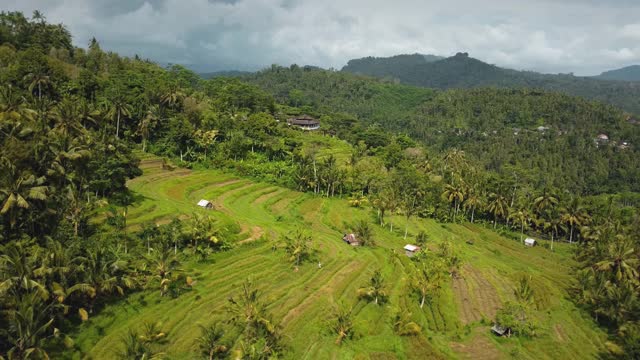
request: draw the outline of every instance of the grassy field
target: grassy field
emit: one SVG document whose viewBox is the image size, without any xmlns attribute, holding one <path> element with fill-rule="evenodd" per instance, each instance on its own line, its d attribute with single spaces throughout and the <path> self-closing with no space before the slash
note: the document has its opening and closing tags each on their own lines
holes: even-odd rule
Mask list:
<svg viewBox="0 0 640 360">
<path fill-rule="evenodd" d="M 140 328 L 144 321 L 160 323 L 168 338 L 164 350 L 170 359 L 195 359 L 195 339 L 199 334 L 198 324 L 205 325 L 225 317 L 224 307 L 228 297 L 237 293 L 239 284 L 250 276 L 262 291 L 272 313 L 282 326 L 291 359 L 415 359 L 438 358 L 487 359 L 517 358 L 522 359 L 594 359 L 606 340 L 604 335 L 569 299 L 571 257 L 568 245 L 558 244 L 555 254 L 542 247 L 526 248 L 483 227 L 470 224 L 441 224 L 431 220 L 412 219 L 409 224 L 410 238 L 422 229 L 428 233 L 432 244 L 451 240 L 464 262 L 460 279 L 449 280 L 447 287 L 431 309 L 420 309 L 418 299 L 408 291 L 409 261 L 405 256 L 392 257 L 392 248 L 399 252 L 407 241 L 403 240 L 405 222 L 401 216 L 393 217 L 394 232 L 376 225 L 377 248 L 352 248 L 341 241 L 345 222 L 372 217 L 371 210 L 350 208 L 345 200 L 320 198 L 267 184 L 254 182 L 217 171 L 162 170 L 159 158 L 147 157 L 142 164 L 144 175 L 131 181 L 128 186 L 140 197 L 137 204 L 129 210 L 129 225 L 133 229 L 148 221 L 163 223 L 180 216 L 187 217 L 198 211 L 204 211 L 223 221 L 236 223 L 240 229 L 237 244 L 232 250 L 214 255 L 209 263 L 184 263 L 182 268 L 197 281 L 192 290 L 175 299 L 161 298 L 156 290 L 141 292 L 110 305 L 83 325 L 75 336 L 77 345 L 88 358 L 112 359 L 126 330 Z M 534 339 L 498 338 L 491 335 L 489 328 L 496 310 L 504 302 L 513 298 L 513 285 L 521 274 L 531 274 L 538 308 L 532 310 L 540 328 L 539 335 Z M 316 263 L 305 263 L 296 273 L 280 251 L 274 252 L 266 238 L 276 239 L 279 235 L 302 226 L 312 231 L 323 267 L 319 269 Z M 338 347 L 326 324 L 332 303 L 343 302 L 354 306 L 356 336 Z M 381 268 L 388 285 L 389 302 L 382 307 L 356 300 L 356 290 L 365 285 L 374 268 Z M 393 333 L 393 316 L 398 310 L 410 313 L 423 329 L 421 336 L 399 337 Z M 208 211 L 195 207 L 198 199 L 209 199 L 215 203 L 215 210 Z"/>
</svg>

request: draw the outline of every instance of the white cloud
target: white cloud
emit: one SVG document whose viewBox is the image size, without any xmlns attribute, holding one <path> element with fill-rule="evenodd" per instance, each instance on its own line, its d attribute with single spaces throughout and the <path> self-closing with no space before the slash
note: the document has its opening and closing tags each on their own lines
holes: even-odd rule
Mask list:
<svg viewBox="0 0 640 360">
<path fill-rule="evenodd" d="M 294 63 L 340 68 L 351 58 L 366 56 L 388 56 L 400 53 L 430 53 L 440 55 L 452 55 L 459 51 L 467 51 L 472 56 L 500 66 L 549 72 L 574 72 L 578 74 L 594 74 L 604 70 L 640 62 L 640 2 L 633 0 L 600 1 L 594 0 L 537 1 L 515 0 L 483 1 L 481 6 L 477 0 L 404 0 L 400 1 L 374 0 L 110 0 L 0 0 L 1 8 L 22 10 L 29 14 L 35 9 L 41 9 L 50 21 L 67 23 L 77 45 L 84 46 L 95 35 L 104 47 L 130 56 L 135 53 L 160 61 L 208 64 L 213 68 L 260 68 L 274 63 L 287 64 Z"/>
</svg>

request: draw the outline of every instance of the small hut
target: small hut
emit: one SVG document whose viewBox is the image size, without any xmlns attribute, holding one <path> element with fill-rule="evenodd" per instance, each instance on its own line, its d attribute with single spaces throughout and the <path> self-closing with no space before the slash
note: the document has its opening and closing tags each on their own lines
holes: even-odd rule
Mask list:
<svg viewBox="0 0 640 360">
<path fill-rule="evenodd" d="M 499 336 L 505 336 L 505 334 L 508 338 L 511 334 L 511 330 L 510 328 L 501 326 L 497 324 L 494 324 L 491 329 L 493 333 L 494 333 Z"/>
<path fill-rule="evenodd" d="M 213 209 L 213 203 L 210 202 L 210 201 L 202 199 L 196 204 L 199 206 L 206 209 Z"/>
<path fill-rule="evenodd" d="M 342 240 L 348 244 L 352 246 L 358 246 L 360 245 L 358 240 L 357 239 L 355 234 L 351 233 L 349 234 L 344 234 L 343 238 Z"/>
<path fill-rule="evenodd" d="M 413 257 L 416 253 L 420 251 L 420 247 L 410 244 L 408 244 L 404 246 L 404 248 L 406 256 L 411 257 Z"/>
<path fill-rule="evenodd" d="M 525 245 L 531 247 L 535 246 L 536 244 L 536 240 L 532 238 L 526 238 L 524 241 Z"/>
</svg>

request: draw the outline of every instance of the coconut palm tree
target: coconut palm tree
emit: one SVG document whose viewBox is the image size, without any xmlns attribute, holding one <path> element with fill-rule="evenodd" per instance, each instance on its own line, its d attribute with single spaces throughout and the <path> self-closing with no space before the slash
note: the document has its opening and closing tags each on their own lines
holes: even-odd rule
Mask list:
<svg viewBox="0 0 640 360">
<path fill-rule="evenodd" d="M 359 297 L 363 298 L 367 298 L 373 300 L 376 305 L 379 303 L 379 300 L 383 300 L 386 298 L 385 283 L 381 273 L 380 269 L 376 269 L 373 273 L 367 286 L 358 290 Z"/>
<path fill-rule="evenodd" d="M 476 209 L 481 209 L 484 203 L 482 196 L 478 192 L 474 191 L 469 191 L 466 199 L 463 203 L 463 206 L 466 211 L 471 211 L 471 215 L 470 220 L 472 224 L 474 221 L 474 217 Z"/>
<path fill-rule="evenodd" d="M 539 216 L 543 216 L 547 214 L 554 209 L 559 204 L 558 198 L 551 193 L 550 193 L 546 188 L 541 195 L 537 197 L 533 200 L 533 207 Z"/>
<path fill-rule="evenodd" d="M 509 214 L 509 219 L 513 220 L 514 224 L 518 224 L 521 230 L 521 242 L 523 241 L 524 233 L 525 228 L 528 227 L 531 220 L 531 215 L 527 208 L 522 208 Z"/>
<path fill-rule="evenodd" d="M 627 237 L 618 235 L 608 246 L 604 259 L 596 263 L 595 266 L 598 271 L 611 272 L 617 281 L 624 281 L 637 285 L 639 281 L 638 278 L 638 266 L 640 265 L 640 261 L 633 242 Z"/>
<path fill-rule="evenodd" d="M 293 262 L 297 268 L 300 264 L 300 263 L 311 255 L 313 251 L 312 244 L 312 239 L 311 235 L 299 229 L 291 233 L 284 236 L 283 241 L 285 250 L 290 257 L 289 260 Z"/>
<path fill-rule="evenodd" d="M 43 340 L 53 335 L 53 327 L 55 308 L 60 306 L 55 303 L 45 302 L 36 292 L 30 292 L 19 297 L 16 302 L 16 307 L 12 309 L 7 309 L 5 319 L 7 323 L 3 325 L 7 339 L 12 346 L 7 352 L 8 359 L 29 359 L 34 358 L 49 359 L 48 355 L 43 346 Z"/>
<path fill-rule="evenodd" d="M 444 280 L 444 275 L 446 272 L 444 263 L 442 261 L 434 260 L 427 262 L 423 261 L 418 264 L 415 270 L 415 274 L 412 278 L 411 288 L 418 293 L 420 300 L 420 306 L 422 309 L 426 301 L 438 295 L 442 287 Z"/>
<path fill-rule="evenodd" d="M 246 341 L 253 342 L 262 338 L 266 339 L 268 347 L 275 350 L 279 347 L 280 337 L 278 327 L 272 320 L 266 309 L 266 305 L 261 300 L 261 294 L 252 281 L 246 279 L 241 286 L 241 290 L 238 296 L 228 298 L 227 312 L 230 314 L 230 322 L 242 328 L 243 335 Z"/>
<path fill-rule="evenodd" d="M 366 219 L 361 219 L 352 224 L 352 229 L 355 235 L 358 242 L 363 246 L 375 246 L 374 233 L 373 227 L 371 225 Z"/>
<path fill-rule="evenodd" d="M 548 220 L 542 219 L 543 223 L 542 225 L 544 231 L 546 231 L 550 232 L 551 238 L 551 251 L 553 251 L 554 244 L 554 240 L 555 236 L 559 233 L 559 230 L 563 229 L 563 226 L 560 220 L 557 216 L 550 216 Z"/>
<path fill-rule="evenodd" d="M 52 112 L 52 116 L 55 122 L 54 129 L 56 131 L 63 135 L 76 137 L 85 130 L 80 122 L 80 114 L 77 101 L 66 96 L 62 101 L 58 103 Z"/>
<path fill-rule="evenodd" d="M 574 232 L 574 228 L 577 226 L 585 225 L 588 220 L 588 216 L 585 211 L 583 207 L 581 206 L 579 198 L 575 197 L 570 203 L 570 205 L 562 209 L 561 210 L 561 221 L 570 227 L 569 236 L 569 242 L 572 243 Z"/>
<path fill-rule="evenodd" d="M 352 337 L 353 335 L 353 319 L 352 321 L 353 308 L 345 305 L 334 305 L 333 307 L 330 324 L 332 331 L 337 335 L 335 343 L 338 345 L 341 345 L 343 341 Z"/>
<path fill-rule="evenodd" d="M 142 137 L 143 147 L 143 152 L 147 151 L 146 150 L 146 143 L 149 137 L 151 131 L 155 126 L 157 122 L 160 118 L 159 111 L 159 107 L 156 105 L 151 105 L 147 111 L 145 116 L 141 120 L 139 124 L 138 130 L 138 134 Z"/>
<path fill-rule="evenodd" d="M 37 89 L 38 99 L 42 99 L 42 90 L 43 86 L 48 86 L 50 83 L 50 77 L 45 73 L 41 70 L 37 70 L 39 71 L 29 73 L 23 78 L 30 83 L 28 88 L 29 92 L 33 93 L 34 89 L 38 88 Z"/>
<path fill-rule="evenodd" d="M 37 202 L 41 202 L 47 200 L 48 196 L 48 188 L 45 184 L 45 177 L 36 178 L 33 174 L 20 174 L 14 165 L 10 164 L 6 168 L 7 181 L 3 183 L 0 189 L 0 199 L 2 206 L 0 210 L 0 215 L 5 215 L 9 217 L 10 226 L 13 228 L 16 224 L 20 211 L 29 209 Z"/>
<path fill-rule="evenodd" d="M 108 108 L 108 115 L 116 121 L 116 139 L 120 138 L 119 137 L 119 133 L 121 118 L 129 118 L 131 115 L 133 110 L 130 104 L 128 104 L 123 96 L 117 95 L 111 101 Z"/>
<path fill-rule="evenodd" d="M 205 358 L 211 360 L 224 357 L 228 350 L 228 346 L 221 341 L 224 335 L 224 332 L 216 323 L 208 326 L 204 326 L 200 325 L 201 335 L 196 339 L 201 355 Z"/>
<path fill-rule="evenodd" d="M 446 200 L 451 206 L 454 210 L 454 214 L 453 221 L 455 223 L 458 211 L 460 207 L 460 204 L 464 201 L 465 197 L 465 192 L 463 187 L 461 186 L 456 187 L 452 185 L 447 184 L 443 193 L 442 194 L 442 198 Z"/>
<path fill-rule="evenodd" d="M 165 247 L 167 248 L 154 249 L 147 258 L 148 263 L 155 278 L 158 279 L 160 287 L 160 295 L 163 296 L 168 292 L 170 284 L 173 280 L 172 275 L 179 270 L 180 263 L 170 247 Z"/>
<path fill-rule="evenodd" d="M 505 217 L 508 213 L 508 203 L 507 199 L 503 196 L 495 193 L 489 194 L 489 201 L 487 206 L 487 210 L 493 214 L 494 218 L 494 229 L 496 228 L 498 216 Z"/>
<path fill-rule="evenodd" d="M 182 92 L 180 88 L 176 86 L 172 86 L 161 96 L 161 104 L 168 106 L 166 107 L 171 107 L 175 106 L 180 103 L 185 96 L 184 92 Z"/>
</svg>

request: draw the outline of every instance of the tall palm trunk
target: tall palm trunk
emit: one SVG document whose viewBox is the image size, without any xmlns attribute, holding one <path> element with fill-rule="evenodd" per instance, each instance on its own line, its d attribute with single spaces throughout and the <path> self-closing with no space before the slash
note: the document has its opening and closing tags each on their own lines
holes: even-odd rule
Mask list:
<svg viewBox="0 0 640 360">
<path fill-rule="evenodd" d="M 116 135 L 116 139 L 120 138 L 119 137 L 119 133 L 120 117 L 120 111 L 118 108 L 117 113 L 117 124 Z"/>
<path fill-rule="evenodd" d="M 572 242 L 574 228 L 574 225 L 572 222 L 570 229 L 570 245 Z"/>
<path fill-rule="evenodd" d="M 472 207 L 471 219 L 471 223 L 474 223 L 474 217 L 475 207 L 476 206 Z"/>
</svg>

